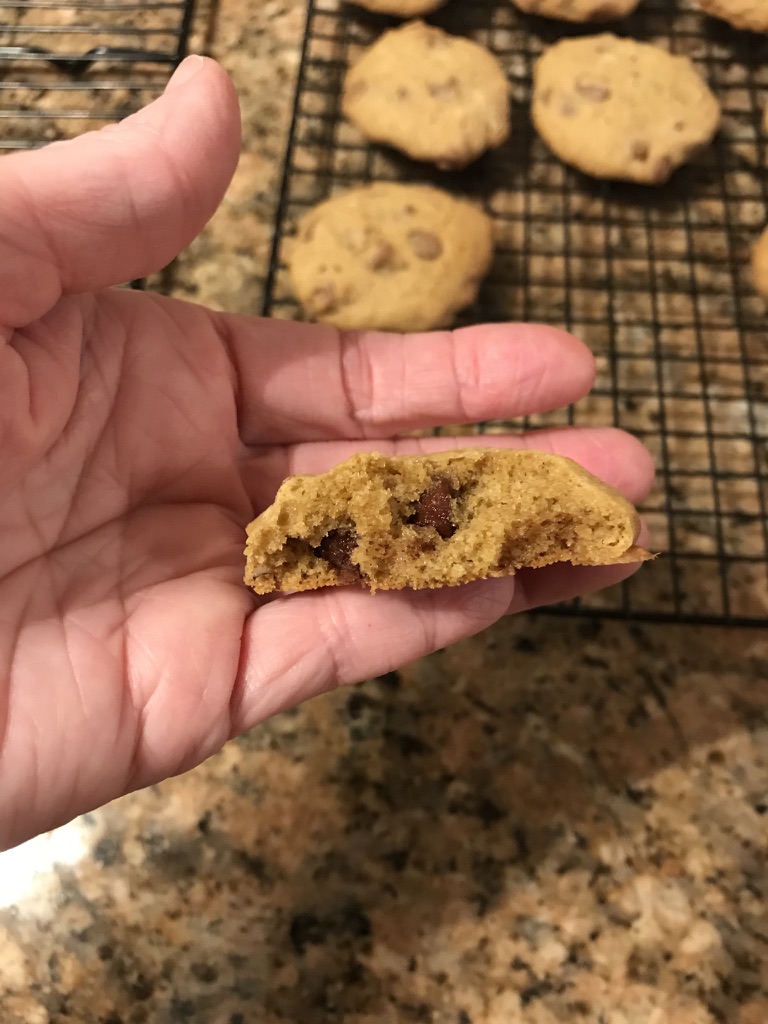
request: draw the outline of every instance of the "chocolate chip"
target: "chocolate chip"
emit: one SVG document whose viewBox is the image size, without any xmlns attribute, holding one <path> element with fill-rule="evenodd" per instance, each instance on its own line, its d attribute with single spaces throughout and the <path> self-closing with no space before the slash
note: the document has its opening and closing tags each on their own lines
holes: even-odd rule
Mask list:
<svg viewBox="0 0 768 1024">
<path fill-rule="evenodd" d="M 658 158 L 653 169 L 653 180 L 655 183 L 662 184 L 667 181 L 673 169 L 672 161 L 667 157 L 662 156 Z"/>
<path fill-rule="evenodd" d="M 621 9 L 617 9 L 616 5 L 612 3 L 606 3 L 595 8 L 591 11 L 587 21 L 596 21 L 613 20 L 618 17 Z"/>
<path fill-rule="evenodd" d="M 444 81 L 439 83 L 432 83 L 427 86 L 428 91 L 431 96 L 438 100 L 448 102 L 457 99 L 461 93 L 461 89 L 459 81 L 453 76 Z"/>
<path fill-rule="evenodd" d="M 611 90 L 605 83 L 589 78 L 589 76 L 583 74 L 578 76 L 575 81 L 575 89 L 578 95 L 588 100 L 598 103 L 607 101 L 611 96 Z"/>
<path fill-rule="evenodd" d="M 546 107 L 550 102 L 553 95 L 553 89 L 550 87 L 545 87 L 541 92 L 538 98 L 541 105 Z"/>
<path fill-rule="evenodd" d="M 348 83 L 345 90 L 345 95 L 348 100 L 355 100 L 364 94 L 368 89 L 368 84 L 366 80 L 362 79 L 357 79 Z"/>
<path fill-rule="evenodd" d="M 423 33 L 423 39 L 425 46 L 429 49 L 436 49 L 445 48 L 450 45 L 450 41 L 446 34 L 439 30 L 425 26 Z"/>
<path fill-rule="evenodd" d="M 337 569 L 341 582 L 346 583 L 358 582 L 361 578 L 360 568 L 350 559 L 357 546 L 357 534 L 352 530 L 336 529 L 330 531 L 321 541 L 315 553 L 321 558 Z"/>
<path fill-rule="evenodd" d="M 560 114 L 564 117 L 571 117 L 577 114 L 579 108 L 572 97 L 567 95 L 561 98 L 560 107 Z"/>
<path fill-rule="evenodd" d="M 443 253 L 443 245 L 439 237 L 431 232 L 415 230 L 408 234 L 408 240 L 412 250 L 418 258 L 427 261 L 431 261 L 436 259 Z"/>
<path fill-rule="evenodd" d="M 366 265 L 370 270 L 375 271 L 383 270 L 388 268 L 392 268 L 397 264 L 396 252 L 392 245 L 383 239 L 376 241 L 366 259 Z"/>
<path fill-rule="evenodd" d="M 631 155 L 633 159 L 641 161 L 646 161 L 650 154 L 650 149 L 648 143 L 642 140 L 633 140 L 631 147 Z"/>
<path fill-rule="evenodd" d="M 401 86 L 396 89 L 396 95 L 397 99 L 401 101 L 405 101 L 409 98 L 410 92 L 407 87 Z"/>
<path fill-rule="evenodd" d="M 316 221 L 313 219 L 307 218 L 300 223 L 298 234 L 299 239 L 304 242 L 311 242 L 314 236 L 316 227 Z"/>
<path fill-rule="evenodd" d="M 336 288 L 333 283 L 327 283 L 319 286 L 313 290 L 307 301 L 307 307 L 310 313 L 314 315 L 321 315 L 330 313 L 334 311 L 338 308 L 338 296 Z"/>
<path fill-rule="evenodd" d="M 419 498 L 415 512 L 410 521 L 418 526 L 427 527 L 433 527 L 443 539 L 448 539 L 454 534 L 457 528 L 452 517 L 451 485 L 448 479 L 441 477 L 434 480 L 425 492 Z"/>
</svg>

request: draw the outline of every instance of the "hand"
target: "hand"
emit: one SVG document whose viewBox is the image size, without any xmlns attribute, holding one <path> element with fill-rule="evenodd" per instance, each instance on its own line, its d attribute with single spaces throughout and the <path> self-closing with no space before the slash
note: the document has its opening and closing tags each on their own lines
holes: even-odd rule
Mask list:
<svg viewBox="0 0 768 1024">
<path fill-rule="evenodd" d="M 194 237 L 217 206 L 235 168 L 239 144 L 238 106 L 230 81 L 213 62 L 191 57 L 162 98 L 124 123 L 74 141 L 0 159 L 0 462 L 4 472 L 0 508 L 0 845 L 11 845 L 122 794 L 193 767 L 233 737 L 276 712 L 327 689 L 376 675 L 482 629 L 505 613 L 565 598 L 618 581 L 634 568 L 579 569 L 563 566 L 451 590 L 376 595 L 346 588 L 258 602 L 242 583 L 244 525 L 269 503 L 285 474 L 326 469 L 356 450 L 411 451 L 459 446 L 462 439 L 386 440 L 396 434 L 433 424 L 509 417 L 560 406 L 586 394 L 593 380 L 593 358 L 578 341 L 545 327 L 495 326 L 405 339 L 373 333 L 342 336 L 329 329 L 228 316 L 154 295 L 108 287 L 157 270 Z M 493 440 L 494 444 L 526 445 L 569 455 L 637 501 L 653 478 L 650 459 L 638 442 L 615 430 L 564 430 Z"/>
</svg>

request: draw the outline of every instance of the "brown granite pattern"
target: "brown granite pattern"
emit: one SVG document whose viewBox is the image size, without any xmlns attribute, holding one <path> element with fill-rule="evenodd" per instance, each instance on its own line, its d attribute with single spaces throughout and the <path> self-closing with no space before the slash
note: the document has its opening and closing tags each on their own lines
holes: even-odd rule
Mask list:
<svg viewBox="0 0 768 1024">
<path fill-rule="evenodd" d="M 216 6 L 210 50 L 222 63 L 234 79 L 241 101 L 244 144 L 238 168 L 224 202 L 204 232 L 177 261 L 172 274 L 171 293 L 236 313 L 260 313 L 288 122 L 305 19 L 305 4 L 297 0 L 269 0 L 245 5 L 241 0 L 222 0 Z M 196 37 L 202 42 L 203 32 Z"/>
<path fill-rule="evenodd" d="M 765 634 L 576 622 L 540 617 L 514 620 L 403 671 L 315 701 L 256 730 L 195 772 L 88 816 L 82 826 L 90 852 L 80 863 L 57 871 L 46 893 L 0 913 L 0 991 L 4 1024 L 73 1020 L 94 1024 L 191 1021 L 240 1022 L 499 1024 L 585 1021 L 594 1024 L 760 1024 L 768 1018 L 766 871 L 768 784 L 768 691 L 768 639 Z"/>
<path fill-rule="evenodd" d="M 575 621 L 541 615 L 505 622 L 477 638 L 383 678 L 312 702 L 255 730 L 196 771 L 88 815 L 69 829 L 84 853 L 40 874 L 24 896 L 0 912 L 0 1021 L 4 1024 L 176 1024 L 403 1024 L 764 1024 L 768 1019 L 768 689 L 768 637 L 762 632 Z M 221 211 L 179 264 L 175 292 L 229 309 L 251 311 L 258 306 L 303 13 L 302 0 L 224 1 L 213 48 L 234 75 L 243 101 L 246 147 L 238 175 Z M 0 890 L 13 891 L 9 858 L 0 856 Z"/>
</svg>

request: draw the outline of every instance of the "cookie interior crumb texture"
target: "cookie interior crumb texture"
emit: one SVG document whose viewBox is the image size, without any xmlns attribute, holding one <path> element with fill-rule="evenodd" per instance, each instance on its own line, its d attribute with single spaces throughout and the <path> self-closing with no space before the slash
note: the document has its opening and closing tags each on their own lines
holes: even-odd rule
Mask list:
<svg viewBox="0 0 768 1024">
<path fill-rule="evenodd" d="M 290 277 L 294 293 L 308 318 L 344 329 L 375 329 L 397 331 L 423 331 L 451 325 L 457 312 L 475 302 L 480 284 L 490 266 L 493 254 L 493 231 L 490 219 L 478 208 L 430 186 L 381 183 L 350 190 L 315 207 L 302 218 L 288 255 Z"/>
<path fill-rule="evenodd" d="M 510 133 L 510 86 L 502 67 L 491 53 L 476 42 L 446 33 L 421 21 L 413 21 L 383 34 L 360 58 L 348 72 L 344 84 L 342 106 L 345 116 L 369 139 L 398 148 L 416 160 L 431 162 L 446 170 L 465 167 L 487 150 L 501 145 Z"/>
<path fill-rule="evenodd" d="M 624 180 L 653 185 L 664 184 L 676 168 L 687 161 L 712 140 L 720 123 L 720 105 L 688 57 L 671 54 L 656 46 L 608 34 L 562 40 L 544 52 L 535 64 L 532 118 L 541 137 L 560 159 L 595 177 Z"/>
<path fill-rule="evenodd" d="M 564 561 L 579 565 L 601 565 L 641 561 L 652 556 L 634 545 L 639 522 L 634 508 L 620 494 L 565 457 L 525 450 L 466 449 L 426 456 L 386 456 L 376 453 L 358 454 L 323 474 L 291 477 L 283 483 L 272 506 L 247 527 L 245 582 L 259 594 L 355 584 L 374 590 L 452 586 L 483 578 L 512 575 L 520 567 L 536 567 Z"/>
</svg>

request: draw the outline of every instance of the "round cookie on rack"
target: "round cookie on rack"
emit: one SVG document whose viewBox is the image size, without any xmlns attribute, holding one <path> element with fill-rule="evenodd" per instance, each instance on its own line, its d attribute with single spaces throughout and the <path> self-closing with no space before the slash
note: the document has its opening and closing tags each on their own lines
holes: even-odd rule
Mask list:
<svg viewBox="0 0 768 1024">
<path fill-rule="evenodd" d="M 687 57 L 673 55 L 659 47 L 608 34 L 562 40 L 544 52 L 535 65 L 532 113 L 535 126 L 551 150 L 565 162 L 594 177 L 657 185 L 664 183 L 674 171 L 713 139 L 720 121 L 720 104 Z"/>
<path fill-rule="evenodd" d="M 381 13 L 403 18 L 410 18 L 432 13 L 445 4 L 447 0 L 351 0 L 356 5 L 376 13 Z"/>
<path fill-rule="evenodd" d="M 737 29 L 748 30 L 756 32 L 768 32 L 768 0 L 699 0 L 699 7 L 704 12 L 727 22 Z"/>
<path fill-rule="evenodd" d="M 368 139 L 398 148 L 416 160 L 434 163 L 443 170 L 465 167 L 488 149 L 502 145 L 510 132 L 510 87 L 504 72 L 493 55 L 480 45 L 468 39 L 453 36 L 418 20 L 386 33 L 362 55 L 346 76 L 343 94 L 343 113 Z"/>
<path fill-rule="evenodd" d="M 289 252 L 289 273 L 296 298 L 310 318 L 344 329 L 376 329 L 398 331 L 422 331 L 450 325 L 458 311 L 475 301 L 480 282 L 489 268 L 493 253 L 492 227 L 489 218 L 474 206 L 430 186 L 383 183 L 352 189 L 320 204 L 303 217 Z"/>
<path fill-rule="evenodd" d="M 622 19 L 632 13 L 641 0 L 512 0 L 513 4 L 525 13 L 577 23 L 592 22 L 605 22 Z"/>
<path fill-rule="evenodd" d="M 760 294 L 768 298 L 768 227 L 766 227 L 753 248 L 752 257 L 752 270 L 754 283 L 757 290 Z"/>
</svg>

